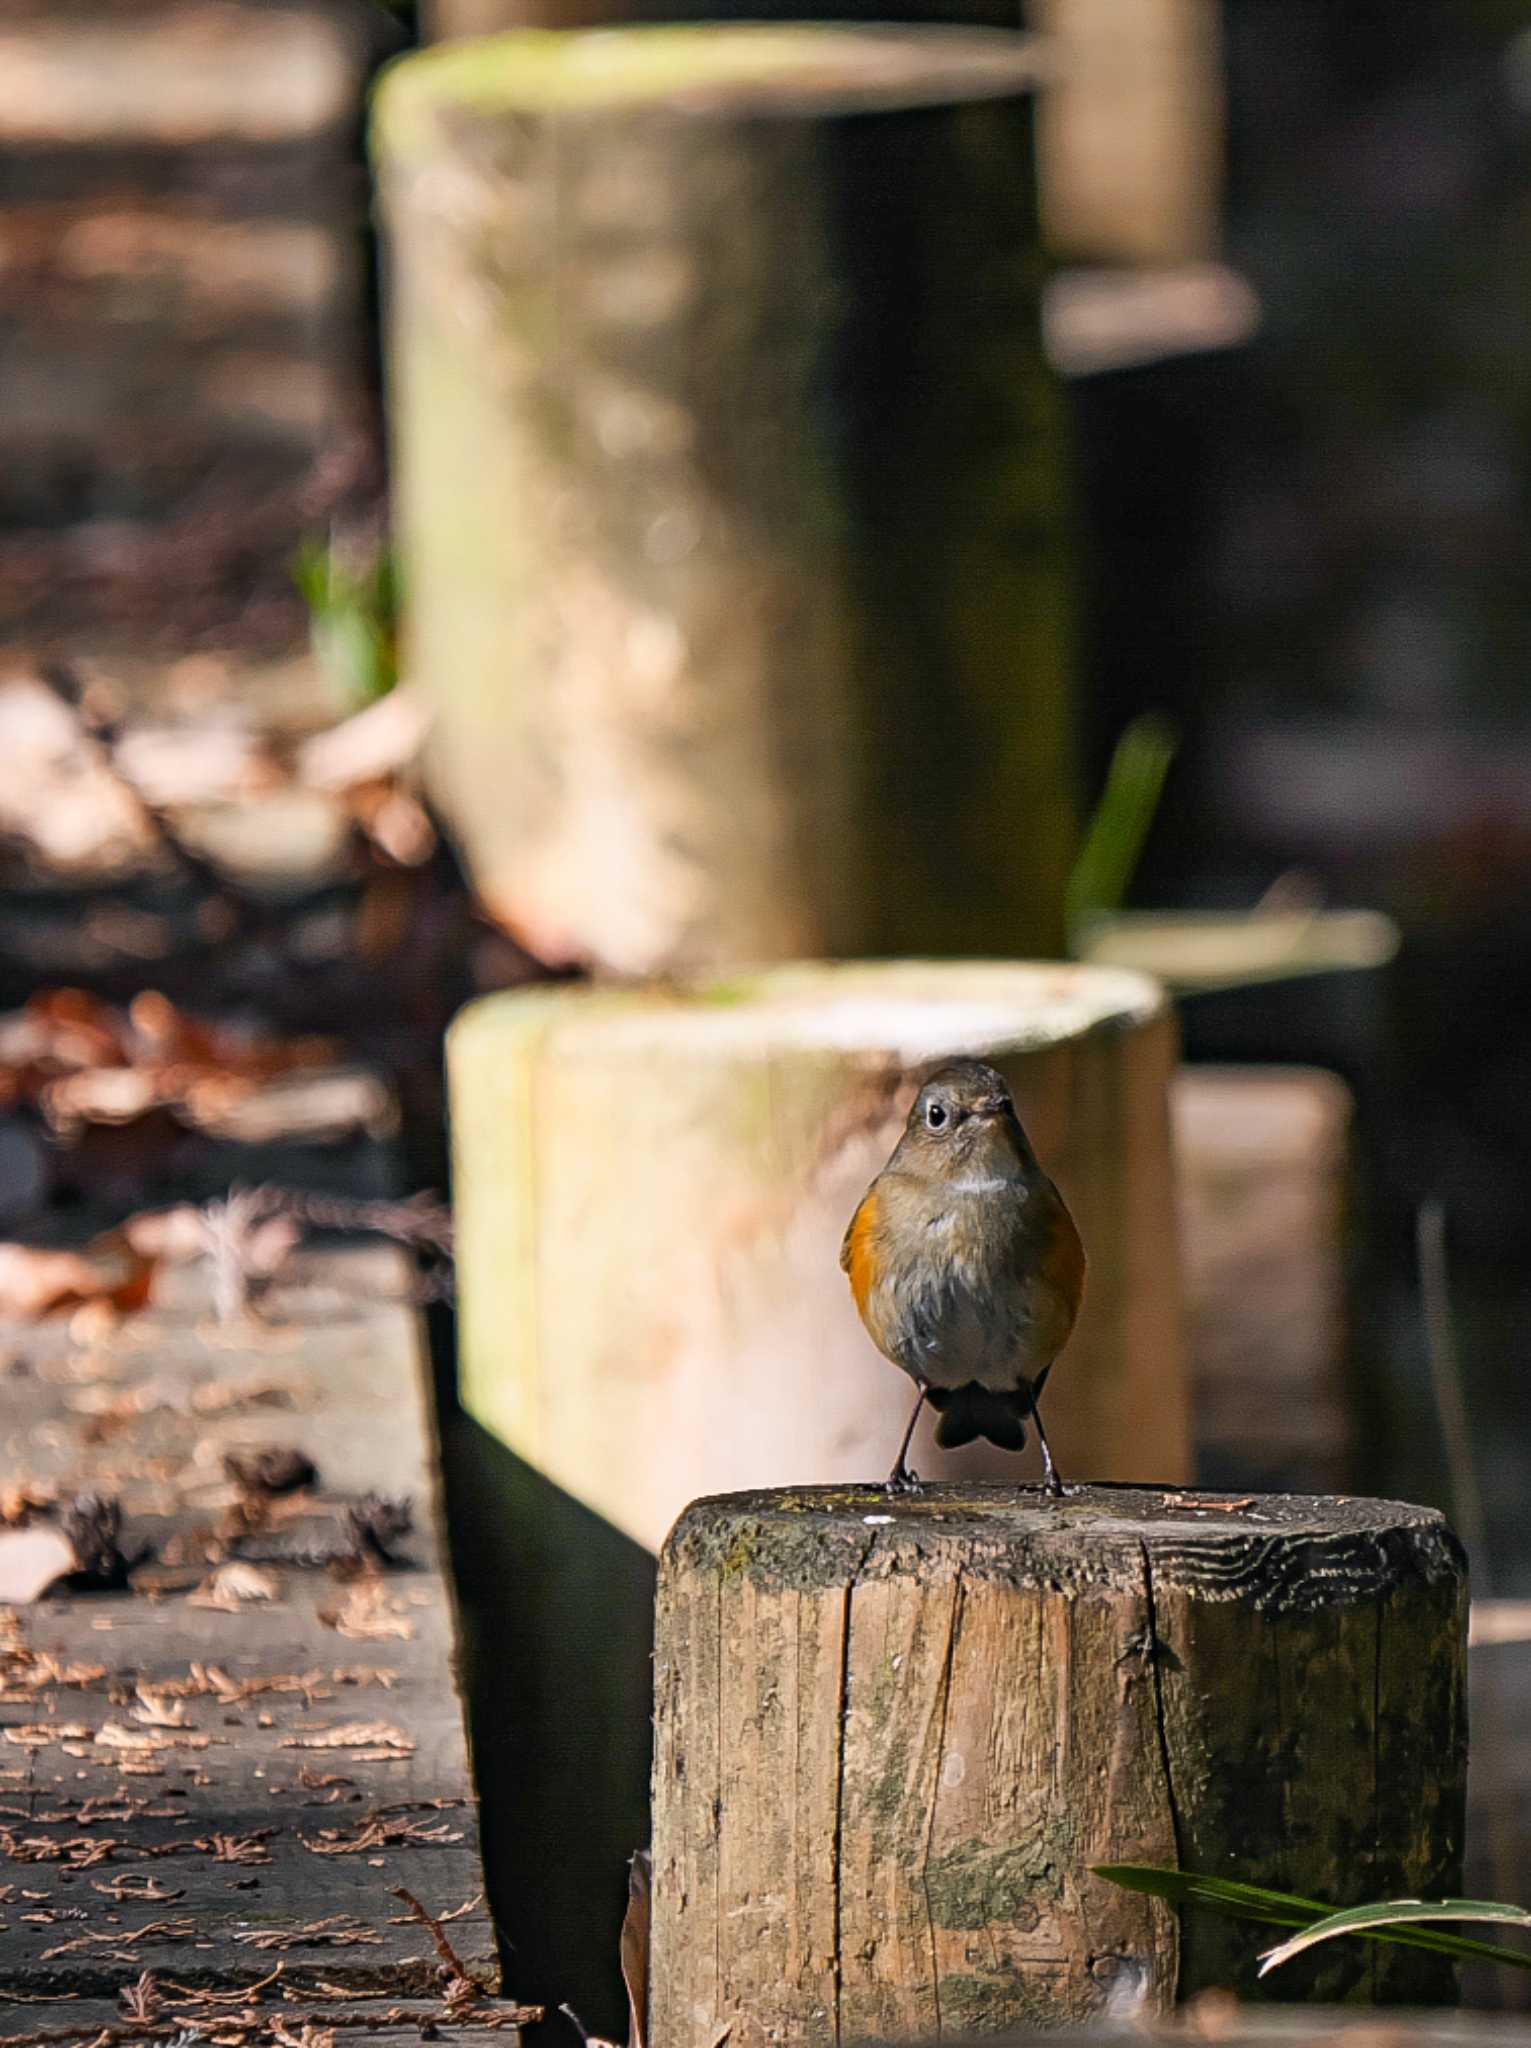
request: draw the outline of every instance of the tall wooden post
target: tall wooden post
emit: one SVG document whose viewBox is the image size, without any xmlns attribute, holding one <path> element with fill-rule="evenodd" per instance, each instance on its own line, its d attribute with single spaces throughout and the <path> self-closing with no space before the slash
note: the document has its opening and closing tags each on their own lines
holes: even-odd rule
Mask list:
<svg viewBox="0 0 1531 2048">
<path fill-rule="evenodd" d="M 1033 121 L 1037 65 L 1026 40 L 994 30 L 717 26 L 524 35 L 442 46 L 397 65 L 379 95 L 375 140 L 387 220 L 399 514 L 409 600 L 409 663 L 438 705 L 437 781 L 487 905 L 541 956 L 641 975 L 811 955 L 1056 953 L 1074 832 L 1070 741 L 1071 553 L 1066 422 L 1042 346 Z"/>
<path fill-rule="evenodd" d="M 1155 1490 L 1088 1488 L 1053 1503 L 1030 1489 L 933 1486 L 912 1499 L 857 1489 L 809 1489 L 702 1500 L 684 1514 L 662 1553 L 657 1617 L 652 2048 L 798 2048 L 873 2039 L 920 2041 L 1083 2022 L 1121 1998 L 1159 2014 L 1193 1990 L 1219 1984 L 1253 1996 L 1261 1929 L 1211 1916 L 1194 1921 L 1093 1875 L 1092 1865 L 1126 1860 L 1236 1877 L 1343 1905 L 1399 1894 L 1441 1897 L 1460 1883 L 1465 1767 L 1465 1573 L 1461 1552 L 1436 1512 L 1372 1500 L 1266 1496 L 1247 1504 Z M 1453 1997 L 1451 1966 L 1436 1955 L 1357 1942 L 1330 1947 L 1284 1971 L 1276 1994 L 1429 2002 Z"/>
</svg>

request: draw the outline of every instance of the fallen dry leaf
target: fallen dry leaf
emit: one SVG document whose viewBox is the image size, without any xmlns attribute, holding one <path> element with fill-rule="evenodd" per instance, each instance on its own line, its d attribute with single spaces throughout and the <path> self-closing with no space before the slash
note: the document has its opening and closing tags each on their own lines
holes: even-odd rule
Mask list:
<svg viewBox="0 0 1531 2048">
<path fill-rule="evenodd" d="M 188 1596 L 188 1604 L 224 1612 L 237 1612 L 245 1603 L 272 1602 L 281 1598 L 281 1582 L 275 1573 L 250 1564 L 236 1561 L 220 1566 L 204 1584 Z"/>
<path fill-rule="evenodd" d="M 166 1887 L 155 1876 L 126 1873 L 109 1881 L 91 1880 L 93 1890 L 120 1902 L 172 1902 L 184 1895 L 184 1888 L 172 1890 Z"/>
<path fill-rule="evenodd" d="M 29 847 L 45 867 L 68 875 L 103 876 L 136 865 L 154 848 L 154 832 L 141 805 L 90 738 L 76 712 L 39 678 L 15 674 L 0 685 L 0 833 Z"/>
<path fill-rule="evenodd" d="M 43 1249 L 11 1243 L 0 1243 L 0 1314 L 31 1320 L 67 1302 L 85 1300 L 99 1291 L 95 1269 L 77 1253 Z"/>
<path fill-rule="evenodd" d="M 461 1830 L 453 1831 L 447 1822 L 429 1823 L 376 1814 L 352 1830 L 320 1829 L 315 1837 L 299 1836 L 305 1846 L 315 1854 L 340 1855 L 364 1853 L 381 1848 L 404 1845 L 420 1846 L 456 1844 L 464 1838 Z"/>
<path fill-rule="evenodd" d="M 299 2022 L 295 2031 L 286 2026 L 279 2017 L 273 2016 L 268 2023 L 272 2039 L 282 2048 L 333 2048 L 336 2030 L 319 2026 L 309 2021 Z"/>
<path fill-rule="evenodd" d="M 36 1600 L 61 1578 L 77 1570 L 78 1559 L 73 1545 L 60 1529 L 46 1525 L 36 1525 L 19 1529 L 0 1530 L 0 1603 L 23 1606 Z"/>
<path fill-rule="evenodd" d="M 42 1961 L 51 1961 L 71 1954 L 90 1953 L 100 1959 L 138 1960 L 131 1953 L 132 1947 L 145 1941 L 157 1943 L 179 1942 L 195 1938 L 198 1923 L 190 1919 L 152 1922 L 133 1930 L 115 1929 L 108 1932 L 83 1934 L 43 1952 Z"/>
<path fill-rule="evenodd" d="M 146 1726 L 164 1729 L 182 1729 L 190 1725 L 184 1700 L 177 1698 L 167 1698 L 139 1682 L 136 1688 L 137 1704 L 129 1710 L 133 1720 Z"/>
<path fill-rule="evenodd" d="M 375 702 L 338 725 L 306 740 L 297 752 L 299 778 L 310 788 L 335 792 L 388 777 L 410 763 L 421 751 L 432 716 L 425 693 L 410 685 L 399 685 Z"/>
<path fill-rule="evenodd" d="M 256 1373 L 237 1380 L 209 1381 L 195 1386 L 190 1393 L 190 1410 L 199 1415 L 218 1415 L 237 1407 L 252 1405 L 291 1405 L 304 1389 L 304 1382 L 291 1375 Z"/>
<path fill-rule="evenodd" d="M 87 1741 L 91 1739 L 91 1730 L 82 1724 L 44 1722 L 7 1726 L 2 1732 L 6 1742 L 28 1748 L 45 1747 L 55 1743 Z"/>
<path fill-rule="evenodd" d="M 376 1578 L 364 1578 L 354 1583 L 343 1605 L 338 1609 L 320 1610 L 319 1620 L 342 1635 L 354 1640 L 413 1639 L 416 1626 L 402 1610 L 402 1604 L 391 1598 L 383 1581 Z"/>
<path fill-rule="evenodd" d="M 132 1249 L 143 1257 L 176 1264 L 189 1263 L 203 1256 L 208 1248 L 202 1210 L 188 1203 L 167 1209 L 138 1212 L 122 1225 L 123 1237 Z"/>
<path fill-rule="evenodd" d="M 269 1863 L 271 1859 L 265 1844 L 277 1830 L 267 1827 L 244 1836 L 217 1833 L 197 1840 L 192 1846 L 210 1855 L 214 1861 L 237 1864 Z"/>
<path fill-rule="evenodd" d="M 151 1727 L 131 1728 L 115 1722 L 107 1722 L 96 1732 L 94 1739 L 96 1746 L 138 1753 L 150 1753 L 173 1749 L 206 1749 L 214 1740 L 209 1735 L 186 1729 Z"/>
<path fill-rule="evenodd" d="M 0 1523 L 8 1527 L 20 1527 L 29 1522 L 32 1516 L 53 1506 L 59 1498 L 59 1487 L 54 1480 L 19 1478 L 0 1484 Z"/>
<path fill-rule="evenodd" d="M 153 1261 L 139 1257 L 113 1232 L 93 1243 L 87 1255 L 0 1242 L 0 1315 L 29 1321 L 62 1309 L 100 1302 L 125 1313 L 145 1305 L 152 1285 Z"/>
<path fill-rule="evenodd" d="M 134 1984 L 120 1986 L 118 1996 L 125 2018 L 143 2024 L 151 2023 L 161 2003 L 161 1999 L 155 1979 L 151 1971 L 143 1970 Z M 98 1885 L 97 1890 L 108 1889 Z"/>
<path fill-rule="evenodd" d="M 274 1928 L 234 1932 L 232 1938 L 235 1942 L 266 1950 L 288 1949 L 296 1947 L 375 1945 L 383 1941 L 381 1933 L 353 1915 L 337 1914 L 294 1928 Z"/>
<path fill-rule="evenodd" d="M 279 1496 L 314 1486 L 318 1479 L 317 1467 L 305 1453 L 293 1446 L 267 1445 L 225 1451 L 223 1458 L 224 1470 L 231 1479 L 249 1495 Z"/>
<path fill-rule="evenodd" d="M 382 1722 L 355 1721 L 324 1729 L 282 1737 L 282 1748 L 315 1749 L 364 1749 L 385 1755 L 414 1753 L 416 1743 L 395 1725 Z"/>
</svg>

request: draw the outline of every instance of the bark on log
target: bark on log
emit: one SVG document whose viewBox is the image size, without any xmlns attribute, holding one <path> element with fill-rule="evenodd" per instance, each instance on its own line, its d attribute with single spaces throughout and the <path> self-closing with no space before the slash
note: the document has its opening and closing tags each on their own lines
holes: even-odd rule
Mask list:
<svg viewBox="0 0 1531 2048">
<path fill-rule="evenodd" d="M 1091 1875 L 1091 1865 L 1123 1860 L 1225 1874 L 1342 1904 L 1401 1894 L 1443 1896 L 1459 1883 L 1464 1791 L 1465 1570 L 1460 1549 L 1436 1512 L 1382 1501 L 1266 1496 L 1244 1507 L 1214 1497 L 1089 1487 L 1054 1505 L 1027 1489 L 938 1486 L 913 1499 L 834 1489 L 732 1496 L 691 1506 L 664 1547 L 657 1612 L 651 2040 L 655 2048 L 707 2048 L 728 2027 L 731 2048 L 963 2037 L 1018 2026 L 1079 2024 L 1123 1994 L 1143 1993 L 1150 2013 L 1211 1984 L 1267 1996 L 1451 1999 L 1451 1966 L 1422 1951 L 1336 1943 L 1259 1987 L 1254 1974 L 1263 1929 L 1213 1916 L 1189 1918 Z"/>
<path fill-rule="evenodd" d="M 488 906 L 538 954 L 637 975 L 797 957 L 1060 950 L 1061 895 L 1074 841 L 1070 737 L 1071 565 L 1065 418 L 1041 345 L 1030 44 L 1002 31 L 728 26 L 501 37 L 440 47 L 396 65 L 380 95 L 375 135 L 388 227 L 399 516 L 410 604 L 410 664 L 438 704 L 437 784 Z"/>
<path fill-rule="evenodd" d="M 848 1217 L 894 1144 L 918 1081 L 942 1057 L 977 1052 L 1005 1070 L 1035 1147 L 1074 1210 L 1091 1262 L 1082 1321 L 1047 1387 L 1048 1432 L 1065 1476 L 1181 1480 L 1189 1473 L 1167 1097 L 1176 1034 L 1161 994 L 1143 978 L 1058 965 L 903 963 L 788 968 L 659 992 L 560 989 L 485 999 L 458 1020 L 449 1047 L 461 1294 L 460 1336 L 463 1395 L 472 1414 L 529 1464 L 652 1551 L 687 1500 L 726 1487 L 882 1477 L 909 1415 L 909 1382 L 875 1352 L 858 1319 L 837 1256 Z M 933 1452 L 927 1418 L 915 1448 L 917 1469 L 1014 1477 L 1018 1460 L 994 1449 Z"/>
</svg>

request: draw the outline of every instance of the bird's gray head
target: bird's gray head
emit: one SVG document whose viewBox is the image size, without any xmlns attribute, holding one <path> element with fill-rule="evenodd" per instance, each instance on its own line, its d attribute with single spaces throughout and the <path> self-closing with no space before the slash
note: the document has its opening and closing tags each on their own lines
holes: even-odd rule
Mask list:
<svg viewBox="0 0 1531 2048">
<path fill-rule="evenodd" d="M 989 1173 L 1013 1172 L 1032 1163 L 1030 1149 L 1016 1114 L 1009 1085 L 995 1068 L 972 1058 L 947 1062 L 924 1082 L 910 1111 L 899 1150 L 902 1162 L 942 1174 L 979 1167 Z"/>
</svg>

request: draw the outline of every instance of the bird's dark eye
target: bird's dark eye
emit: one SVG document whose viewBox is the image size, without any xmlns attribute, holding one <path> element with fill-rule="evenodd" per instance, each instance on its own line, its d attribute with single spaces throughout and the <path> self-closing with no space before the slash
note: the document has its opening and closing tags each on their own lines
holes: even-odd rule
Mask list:
<svg viewBox="0 0 1531 2048">
<path fill-rule="evenodd" d="M 940 1130 L 948 1123 L 948 1112 L 944 1105 L 938 1101 L 934 1101 L 927 1105 L 926 1116 L 927 1126 L 933 1130 Z"/>
</svg>

